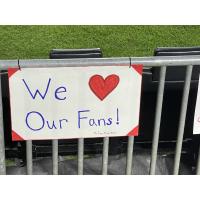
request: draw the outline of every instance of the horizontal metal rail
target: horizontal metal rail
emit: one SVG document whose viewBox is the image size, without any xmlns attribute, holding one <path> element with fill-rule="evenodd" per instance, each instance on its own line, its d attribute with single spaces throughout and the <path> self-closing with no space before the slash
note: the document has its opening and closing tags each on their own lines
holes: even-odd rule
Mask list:
<svg viewBox="0 0 200 200">
<path fill-rule="evenodd" d="M 55 59 L 25 60 L 19 60 L 19 63 L 21 67 L 56 67 L 69 66 L 73 67 L 86 66 L 91 66 L 96 65 L 94 66 L 111 65 L 130 65 L 130 58 L 123 57 L 125 58 L 93 58 L 73 59 Z M 200 64 L 200 56 L 196 55 L 194 56 L 166 56 L 146 57 L 131 57 L 131 63 L 134 64 L 143 64 L 144 66 L 155 67 L 166 66 L 170 66 L 177 65 L 175 66 L 188 65 L 195 65 Z"/>
<path fill-rule="evenodd" d="M 18 60 L 0 60 L 0 70 L 6 70 L 10 67 L 14 67 L 18 66 Z"/>
<path fill-rule="evenodd" d="M 130 65 L 130 58 L 128 57 L 121 57 L 119 58 L 92 58 L 70 59 L 43 59 L 21 60 L 0 60 L 0 70 L 7 70 L 9 67 L 12 68 L 16 67 L 19 64 L 21 68 L 34 68 L 41 67 L 39 68 L 54 67 L 69 67 L 90 66 L 106 66 L 123 65 L 127 66 Z M 172 66 L 177 66 L 200 65 L 200 56 L 198 55 L 193 55 L 191 56 L 166 56 L 144 57 L 131 57 L 131 64 L 143 64 L 143 66 L 150 67 Z"/>
</svg>

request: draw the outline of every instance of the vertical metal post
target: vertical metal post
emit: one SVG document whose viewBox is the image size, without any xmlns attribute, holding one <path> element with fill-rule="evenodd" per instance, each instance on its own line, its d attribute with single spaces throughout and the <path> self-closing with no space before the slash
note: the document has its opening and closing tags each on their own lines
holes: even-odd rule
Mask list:
<svg viewBox="0 0 200 200">
<path fill-rule="evenodd" d="M 6 173 L 5 157 L 5 150 L 4 137 L 4 133 L 3 118 L 3 111 L 2 98 L 2 94 L 1 79 L 1 74 L 0 76 L 0 175 L 5 175 Z"/>
<path fill-rule="evenodd" d="M 78 175 L 83 175 L 83 168 L 84 154 L 84 140 L 85 139 L 82 138 L 78 139 Z"/>
<path fill-rule="evenodd" d="M 52 140 L 52 149 L 53 155 L 52 153 L 53 167 L 53 175 L 58 175 L 58 140 Z"/>
<path fill-rule="evenodd" d="M 200 144 L 199 147 L 198 158 L 197 163 L 196 174 L 199 175 L 200 175 Z"/>
<path fill-rule="evenodd" d="M 104 139 L 103 137 L 103 148 L 102 163 L 102 175 L 107 175 L 108 165 L 108 159 L 109 145 L 109 137 L 105 137 Z"/>
<path fill-rule="evenodd" d="M 164 90 L 165 80 L 166 70 L 166 66 L 161 66 L 159 78 L 159 83 L 157 95 L 157 100 L 155 113 L 154 128 L 153 136 L 152 147 L 151 159 L 150 168 L 150 175 L 154 175 L 155 174 L 156 166 L 157 154 L 159 138 L 160 126 L 161 117 L 162 109 L 163 100 Z"/>
<path fill-rule="evenodd" d="M 134 136 L 129 136 L 128 139 L 127 154 L 126 170 L 126 175 L 131 175 L 132 173 L 132 167 L 133 161 L 132 163 L 133 157 L 133 150 L 134 140 Z"/>
<path fill-rule="evenodd" d="M 26 152 L 27 166 L 27 173 L 28 175 L 32 175 L 32 140 L 28 140 L 27 142 L 26 140 Z"/>
<path fill-rule="evenodd" d="M 193 66 L 192 65 L 188 65 L 186 69 L 186 73 L 184 86 L 182 99 L 180 115 L 178 130 L 177 142 L 176 146 L 175 159 L 173 173 L 174 175 L 178 175 L 179 171 L 179 169 L 181 154 L 183 138 L 185 123 L 186 114 L 188 101 L 190 86 L 191 79 Z"/>
</svg>

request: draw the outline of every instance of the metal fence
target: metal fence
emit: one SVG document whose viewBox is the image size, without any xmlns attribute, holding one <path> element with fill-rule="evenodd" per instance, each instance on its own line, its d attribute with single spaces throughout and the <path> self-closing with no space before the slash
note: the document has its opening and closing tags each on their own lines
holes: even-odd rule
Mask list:
<svg viewBox="0 0 200 200">
<path fill-rule="evenodd" d="M 159 78 L 159 82 L 157 94 L 157 100 L 155 114 L 154 127 L 152 145 L 152 149 L 150 167 L 149 174 L 155 174 L 157 155 L 159 139 L 160 126 L 162 109 L 163 97 L 165 82 L 166 71 L 168 66 L 176 66 L 178 67 L 187 66 L 184 85 L 178 129 L 177 139 L 173 171 L 173 174 L 176 175 L 179 173 L 179 169 L 181 154 L 184 130 L 187 107 L 190 88 L 191 77 L 192 73 L 193 65 L 200 65 L 200 56 L 188 56 L 162 57 L 156 56 L 158 57 L 143 57 L 121 58 L 101 58 L 79 59 L 52 60 L 48 59 L 30 60 L 0 60 L 0 70 L 6 70 L 13 67 L 20 66 L 21 68 L 50 67 L 65 67 L 92 66 L 115 65 L 121 65 L 128 66 L 131 64 L 142 64 L 145 68 L 152 67 L 161 67 Z M 3 120 L 2 95 L 1 90 L 1 84 L 0 86 L 0 174 L 2 175 L 6 174 L 5 155 L 4 135 Z M 127 153 L 126 170 L 125 174 L 129 175 L 132 173 L 133 157 L 134 137 L 129 135 L 128 140 Z M 105 137 L 103 140 L 102 167 L 102 174 L 105 175 L 107 174 L 109 150 L 109 138 Z M 84 174 L 83 168 L 84 156 L 84 139 L 78 139 L 78 174 L 80 175 Z M 52 174 L 58 174 L 58 140 L 52 140 L 52 155 L 53 169 Z M 27 174 L 33 174 L 32 153 L 32 141 L 26 141 Z M 196 174 L 200 174 L 200 155 L 197 162 Z M 1 77 L 0 79 L 0 85 L 1 83 Z"/>
</svg>

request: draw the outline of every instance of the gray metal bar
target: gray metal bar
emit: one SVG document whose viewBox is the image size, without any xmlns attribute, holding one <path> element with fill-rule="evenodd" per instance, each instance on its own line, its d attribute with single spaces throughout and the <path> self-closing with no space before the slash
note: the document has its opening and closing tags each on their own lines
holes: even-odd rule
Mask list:
<svg viewBox="0 0 200 200">
<path fill-rule="evenodd" d="M 109 137 L 105 137 L 104 139 L 103 137 L 103 148 L 102 163 L 102 175 L 107 175 L 108 165 L 108 160 L 109 146 Z"/>
<path fill-rule="evenodd" d="M 13 68 L 16 67 L 14 68 L 18 67 L 18 60 L 0 60 L 0 69 L 3 70 L 3 69 L 6 70 L 9 68 Z"/>
<path fill-rule="evenodd" d="M 199 175 L 200 175 L 200 144 L 199 147 L 198 158 L 197 163 L 196 174 Z"/>
<path fill-rule="evenodd" d="M 28 175 L 32 175 L 32 142 L 33 141 L 29 140 L 27 141 L 26 142 L 26 152 L 27 166 L 27 173 Z"/>
<path fill-rule="evenodd" d="M 179 171 L 180 160 L 181 156 L 182 144 L 184 131 L 185 123 L 186 114 L 188 101 L 190 86 L 192 71 L 193 67 L 192 65 L 188 65 L 186 69 L 185 83 L 184 84 L 183 95 L 182 99 L 181 108 L 180 116 L 178 130 L 177 142 L 176 146 L 175 159 L 173 173 L 174 175 L 178 175 Z"/>
<path fill-rule="evenodd" d="M 53 155 L 52 153 L 53 167 L 53 175 L 58 175 L 58 140 L 52 140 L 52 149 Z"/>
<path fill-rule="evenodd" d="M 83 58 L 79 59 L 42 59 L 24 60 L 20 60 L 19 63 L 21 68 L 33 68 L 40 67 L 38 68 L 55 67 L 71 67 L 90 66 L 110 66 L 114 65 L 121 66 L 121 65 L 128 66 L 130 65 L 130 59 L 128 58 Z"/>
<path fill-rule="evenodd" d="M 91 66 L 103 66 L 120 65 L 129 66 L 130 64 L 130 58 L 123 57 L 119 58 L 115 57 L 117 58 L 92 58 L 70 59 L 41 59 L 23 60 L 19 60 L 19 65 L 20 63 L 21 68 L 33 68 L 37 67 L 41 68 L 52 67 L 70 67 Z M 195 65 L 199 65 L 200 63 L 200 56 L 198 55 L 192 55 L 188 56 L 165 56 L 143 57 L 131 57 L 131 63 L 136 64 L 142 64 L 147 67 L 173 66 L 175 65 L 178 66 Z M 7 66 L 2 66 L 0 65 L 2 70 L 3 69 L 7 69 L 9 67 Z"/>
<path fill-rule="evenodd" d="M 0 175 L 5 175 L 6 173 L 5 157 L 5 150 L 4 137 L 4 133 L 3 118 L 3 112 L 2 97 L 1 79 L 1 74 L 0 77 Z"/>
<path fill-rule="evenodd" d="M 159 138 L 160 126 L 161 116 L 162 110 L 163 98 L 164 90 L 165 80 L 166 70 L 166 66 L 162 66 L 160 70 L 159 81 L 158 91 L 157 94 L 157 100 L 155 113 L 154 128 L 152 144 L 151 162 L 150 165 L 150 175 L 154 175 L 155 174 L 156 166 L 157 154 Z"/>
<path fill-rule="evenodd" d="M 152 67 L 169 66 L 181 66 L 195 65 L 199 65 L 199 60 L 200 56 L 199 55 L 195 56 L 197 55 L 193 56 L 161 56 L 147 57 L 131 58 L 132 63 L 135 64 L 144 64 L 142 65 Z"/>
<path fill-rule="evenodd" d="M 84 154 L 84 140 L 85 139 L 82 138 L 78 139 L 78 175 L 83 175 L 83 168 Z"/>
<path fill-rule="evenodd" d="M 132 170 L 133 160 L 132 162 L 133 158 L 133 150 L 134 140 L 134 136 L 129 136 L 128 139 L 127 155 L 126 170 L 126 175 L 130 175 L 132 174 Z"/>
<path fill-rule="evenodd" d="M 97 66 L 116 65 L 120 65 L 129 66 L 130 64 L 130 58 L 124 57 L 118 57 L 114 58 L 93 58 L 71 59 L 41 59 L 23 60 L 19 60 L 19 64 L 20 64 L 21 68 L 32 68 L 37 67 L 41 68 L 50 67 L 69 67 L 90 66 Z M 142 64 L 147 67 L 173 66 L 175 65 L 178 66 L 195 65 L 199 65 L 200 63 L 200 56 L 198 55 L 192 55 L 187 56 L 165 56 L 143 57 L 131 57 L 131 63 L 134 64 Z M 15 68 L 18 64 L 17 60 L 0 60 L 0 70 L 6 70 L 10 67 L 11 68 Z"/>
</svg>

